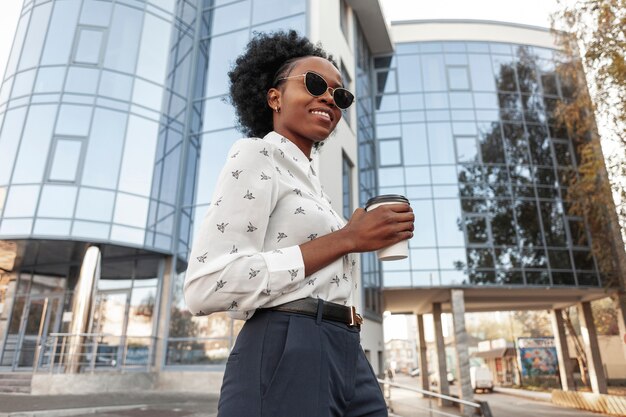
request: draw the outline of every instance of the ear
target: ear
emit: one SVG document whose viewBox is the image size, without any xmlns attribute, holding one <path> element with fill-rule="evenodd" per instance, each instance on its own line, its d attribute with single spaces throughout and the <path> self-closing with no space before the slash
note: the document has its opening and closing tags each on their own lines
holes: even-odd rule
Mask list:
<svg viewBox="0 0 626 417">
<path fill-rule="evenodd" d="M 281 98 L 281 93 L 279 90 L 275 88 L 271 88 L 267 93 L 267 102 L 269 107 L 274 111 L 281 108 L 280 100 Z"/>
</svg>

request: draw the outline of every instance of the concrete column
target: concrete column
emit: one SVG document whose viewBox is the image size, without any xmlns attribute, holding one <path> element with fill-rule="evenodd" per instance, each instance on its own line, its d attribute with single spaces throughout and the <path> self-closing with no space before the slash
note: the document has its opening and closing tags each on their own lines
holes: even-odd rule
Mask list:
<svg viewBox="0 0 626 417">
<path fill-rule="evenodd" d="M 167 354 L 166 338 L 169 328 L 169 320 L 166 319 L 169 315 L 169 300 L 176 273 L 175 269 L 175 263 L 172 256 L 168 256 L 162 264 L 163 272 L 160 274 L 161 278 L 159 293 L 160 294 L 159 301 L 158 316 L 154 318 L 157 323 L 154 333 L 155 339 L 154 348 L 155 350 L 153 368 L 155 371 L 159 371 L 165 363 L 166 354 Z"/>
<path fill-rule="evenodd" d="M 77 373 L 80 369 L 80 362 L 83 361 L 82 354 L 84 337 L 81 334 L 88 332 L 89 320 L 95 287 L 96 282 L 99 278 L 100 274 L 101 256 L 100 249 L 96 246 L 92 246 L 87 249 L 83 259 L 77 284 L 74 290 L 72 305 L 72 316 L 69 328 L 70 337 L 68 341 L 67 354 L 68 362 L 66 368 L 66 373 Z"/>
<path fill-rule="evenodd" d="M 626 292 L 622 291 L 613 298 L 616 304 L 617 309 L 618 323 L 619 335 L 620 335 L 622 350 L 625 360 L 626 358 Z"/>
<path fill-rule="evenodd" d="M 419 314 L 416 314 L 417 321 L 418 341 L 417 339 L 418 344 L 417 349 L 418 366 L 420 373 L 419 381 L 421 389 L 426 390 L 430 390 L 428 374 L 427 348 L 424 329 L 423 315 Z"/>
<path fill-rule="evenodd" d="M 464 316 L 465 312 L 464 299 L 464 290 L 454 289 L 451 292 L 451 302 L 455 339 L 457 362 L 457 377 L 460 389 L 458 393 L 461 399 L 468 401 L 474 401 L 473 390 L 471 386 L 470 375 L 469 350 L 469 344 L 468 335 L 466 330 Z M 475 412 L 473 408 L 461 405 L 461 411 L 464 416 L 470 416 Z"/>
<path fill-rule="evenodd" d="M 593 393 L 607 394 L 607 383 L 602 364 L 595 325 L 593 318 L 590 302 L 583 302 L 577 305 L 580 319 L 581 333 L 585 347 L 589 377 Z"/>
<path fill-rule="evenodd" d="M 563 391 L 575 390 L 573 375 L 573 369 L 569 354 L 568 346 L 562 312 L 562 309 L 553 309 L 551 312 L 551 319 L 558 359 L 561 384 Z"/>
<path fill-rule="evenodd" d="M 441 318 L 442 310 L 441 303 L 433 303 L 433 319 L 436 347 L 437 371 L 439 382 L 439 392 L 444 395 L 450 395 L 449 385 L 447 379 L 447 369 L 444 339 Z M 449 401 L 446 401 L 439 399 L 439 406 L 445 406 L 449 405 Z"/>
</svg>

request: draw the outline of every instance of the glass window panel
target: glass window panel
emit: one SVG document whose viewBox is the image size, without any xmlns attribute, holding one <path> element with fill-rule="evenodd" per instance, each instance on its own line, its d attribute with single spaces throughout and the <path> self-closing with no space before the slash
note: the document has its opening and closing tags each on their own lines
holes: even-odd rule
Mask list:
<svg viewBox="0 0 626 417">
<path fill-rule="evenodd" d="M 399 108 L 398 95 L 384 95 L 382 96 L 377 96 L 376 101 L 376 110 L 381 111 L 397 111 Z"/>
<path fill-rule="evenodd" d="M 409 111 L 407 112 L 402 112 L 402 122 L 406 123 L 410 123 L 425 122 L 426 120 L 425 112 L 421 111 Z"/>
<path fill-rule="evenodd" d="M 46 36 L 46 42 L 41 61 L 41 65 L 65 65 L 68 63 L 75 33 L 76 23 L 80 6 L 80 2 L 68 1 L 56 2 L 50 23 L 50 27 Z"/>
<path fill-rule="evenodd" d="M 223 101 L 222 97 L 217 97 L 217 98 L 206 100 L 204 104 L 204 113 L 203 122 L 204 120 L 203 128 L 205 131 L 210 130 L 215 130 L 234 127 L 236 123 L 235 120 L 235 115 L 233 107 L 229 104 Z"/>
<path fill-rule="evenodd" d="M 51 181 L 68 181 L 73 182 L 76 180 L 76 176 L 80 161 L 82 145 L 82 141 L 76 140 L 57 139 L 48 178 Z"/>
<path fill-rule="evenodd" d="M 88 220 L 92 220 L 108 222 L 111 221 L 115 193 L 110 191 L 96 190 L 82 187 L 80 191 L 76 211 L 75 217 Z"/>
<path fill-rule="evenodd" d="M 205 11 L 205 19 L 210 23 L 212 37 L 213 36 L 221 34 L 225 32 L 229 32 L 240 29 L 247 28 L 250 24 L 250 1 L 246 0 L 241 2 L 234 3 L 224 6 Z"/>
<path fill-rule="evenodd" d="M 492 53 L 499 54 L 506 54 L 508 55 L 512 54 L 511 46 L 510 44 L 500 43 L 490 43 L 490 49 Z"/>
<path fill-rule="evenodd" d="M 469 90 L 470 86 L 468 72 L 468 68 L 464 66 L 447 66 L 448 74 L 449 86 L 450 90 Z"/>
<path fill-rule="evenodd" d="M 407 165 L 428 164 L 428 154 L 426 130 L 426 125 L 422 123 L 420 124 L 406 124 L 402 125 L 402 140 L 404 163 Z"/>
<path fill-rule="evenodd" d="M 114 189 L 117 185 L 119 167 L 122 155 L 127 116 L 123 113 L 104 109 L 96 109 L 94 117 L 93 129 L 88 141 L 83 172 L 82 184 Z"/>
<path fill-rule="evenodd" d="M 8 100 L 10 91 L 11 91 L 13 83 L 16 77 L 12 77 L 7 79 L 2 83 L 0 80 L 0 103 L 4 103 Z"/>
<path fill-rule="evenodd" d="M 116 3 L 113 15 L 113 19 L 109 31 L 107 46 L 105 50 L 104 65 L 105 67 L 129 73 L 134 72 L 138 51 L 140 34 L 143 12 L 139 10 L 121 5 Z"/>
<path fill-rule="evenodd" d="M 90 238 L 104 240 L 108 239 L 110 226 L 109 224 L 96 223 L 92 222 L 82 221 L 74 221 L 72 231 L 72 235 L 78 237 Z"/>
<path fill-rule="evenodd" d="M 419 43 L 398 43 L 394 46 L 396 46 L 396 53 L 400 54 L 411 53 L 418 53 L 420 49 L 419 48 Z"/>
<path fill-rule="evenodd" d="M 400 100 L 400 105 L 403 110 L 420 110 L 425 108 L 424 101 L 424 94 L 403 94 L 399 96 Z"/>
<path fill-rule="evenodd" d="M 475 107 L 485 109 L 498 109 L 499 107 L 497 94 L 493 93 L 474 93 L 473 95 L 474 99 Z"/>
<path fill-rule="evenodd" d="M 38 219 L 35 222 L 34 229 L 33 233 L 39 235 L 62 236 L 68 236 L 70 232 L 71 221 L 67 220 Z"/>
<path fill-rule="evenodd" d="M 455 163 L 455 157 L 452 134 L 450 125 L 447 123 L 428 123 L 427 127 L 429 142 L 430 143 L 429 150 L 431 163 L 435 164 L 440 163 Z"/>
<path fill-rule="evenodd" d="M 456 168 L 453 164 L 452 166 L 431 166 L 432 184 L 457 184 L 457 175 Z"/>
<path fill-rule="evenodd" d="M 56 105 L 34 105 L 30 107 L 13 175 L 13 183 L 24 183 L 41 182 L 43 177 L 43 173 L 48 155 L 53 127 L 54 119 L 56 115 Z"/>
<path fill-rule="evenodd" d="M 435 249 L 410 249 L 410 256 L 412 269 L 416 270 L 433 269 L 439 269 L 437 250 Z"/>
<path fill-rule="evenodd" d="M 152 335 L 152 321 L 155 313 L 156 297 L 156 287 L 146 287 L 142 288 L 133 288 L 131 295 L 128 320 L 127 335 L 138 337 L 146 337 Z"/>
<path fill-rule="evenodd" d="M 137 75 L 145 78 L 159 84 L 163 84 L 167 66 L 170 49 L 169 45 L 172 28 L 171 24 L 150 14 L 146 13 L 143 26 L 141 42 L 137 66 Z M 160 100 L 155 104 L 160 105 Z"/>
<path fill-rule="evenodd" d="M 45 41 L 46 32 L 52 6 L 52 3 L 47 3 L 34 8 L 32 14 L 22 51 L 19 67 L 20 70 L 37 66 L 39 62 L 44 41 Z"/>
<path fill-rule="evenodd" d="M 28 25 L 30 16 L 30 12 L 27 12 L 20 18 L 15 35 L 12 52 L 9 57 L 5 72 L 4 77 L 9 77 L 15 73 L 17 64 L 22 50 L 23 44 L 24 39 Z"/>
<path fill-rule="evenodd" d="M 15 156 L 17 152 L 21 137 L 24 120 L 26 113 L 26 108 L 10 109 L 5 114 L 4 122 L 0 136 L 0 184 L 8 184 L 13 168 L 15 160 Z"/>
<path fill-rule="evenodd" d="M 459 193 L 459 188 L 455 185 L 434 185 L 433 188 L 433 196 L 436 198 L 443 198 L 458 197 Z"/>
<path fill-rule="evenodd" d="M 76 44 L 74 54 L 74 62 L 78 63 L 98 65 L 100 61 L 102 45 L 104 37 L 104 31 L 99 29 L 83 28 L 78 29 Z"/>
<path fill-rule="evenodd" d="M 394 138 L 401 136 L 400 124 L 394 125 L 378 125 L 376 128 L 377 139 Z"/>
<path fill-rule="evenodd" d="M 468 59 L 466 54 L 446 54 L 445 57 L 445 62 L 447 65 L 460 66 L 467 66 L 468 62 Z"/>
<path fill-rule="evenodd" d="M 403 170 L 402 168 L 382 168 L 378 170 L 379 186 L 383 187 L 384 186 L 396 186 L 404 183 Z"/>
<path fill-rule="evenodd" d="M 537 205 L 535 201 L 516 201 L 515 208 L 518 226 L 518 233 L 522 242 L 522 244 L 527 245 L 529 244 L 542 245 L 542 240 L 539 220 L 539 216 L 537 210 Z"/>
<path fill-rule="evenodd" d="M 467 42 L 467 48 L 468 52 L 488 53 L 489 51 L 489 45 L 485 43 L 477 42 Z"/>
<path fill-rule="evenodd" d="M 35 70 L 29 70 L 17 74 L 14 81 L 13 88 L 11 95 L 12 98 L 28 95 L 32 92 L 35 75 Z"/>
<path fill-rule="evenodd" d="M 419 56 L 415 55 L 397 56 L 398 85 L 399 89 L 403 93 L 405 92 L 422 91 L 422 76 Z"/>
<path fill-rule="evenodd" d="M 425 104 L 425 108 L 429 110 L 438 109 L 445 109 L 449 107 L 448 98 L 448 93 L 424 93 Z"/>
<path fill-rule="evenodd" d="M 494 77 L 490 57 L 489 55 L 478 55 L 470 54 L 469 56 L 470 74 L 471 84 L 474 91 L 496 91 L 496 85 L 494 81 Z"/>
<path fill-rule="evenodd" d="M 5 201 L 6 201 L 7 187 L 0 187 L 0 213 L 3 210 Z"/>
<path fill-rule="evenodd" d="M 464 245 L 465 241 L 462 230 L 458 227 L 461 217 L 461 209 L 456 200 L 435 200 L 435 214 L 437 231 L 438 243 L 439 246 L 460 246 Z"/>
<path fill-rule="evenodd" d="M 61 106 L 55 132 L 58 136 L 59 135 L 88 136 L 92 108 L 87 106 L 73 105 L 61 105 Z"/>
<path fill-rule="evenodd" d="M 384 273 L 390 271 L 398 271 L 409 270 L 411 269 L 410 264 L 410 258 L 408 257 L 406 258 L 401 260 L 397 260 L 392 262 L 382 262 L 382 269 Z"/>
<path fill-rule="evenodd" d="M 396 112 L 392 112 L 394 113 L 377 113 L 376 118 L 376 122 L 381 125 L 384 124 L 396 124 L 400 122 L 400 114 Z"/>
<path fill-rule="evenodd" d="M 432 198 L 432 190 L 431 186 L 406 186 L 406 197 L 410 199 L 417 199 Z"/>
<path fill-rule="evenodd" d="M 136 103 L 155 110 L 160 110 L 163 96 L 163 88 L 149 82 L 138 79 L 137 78 L 134 85 L 132 101 Z"/>
<path fill-rule="evenodd" d="M 72 186 L 44 185 L 41 195 L 41 198 L 37 215 L 40 217 L 49 217 L 72 218 L 76 199 L 77 188 Z"/>
<path fill-rule="evenodd" d="M 436 247 L 435 225 L 432 201 L 426 200 L 411 200 L 411 206 L 415 215 L 415 221 L 414 225 L 415 229 L 413 238 L 410 239 L 409 244 L 411 248 L 430 247 Z M 417 265 L 413 259 L 413 268 Z"/>
<path fill-rule="evenodd" d="M 450 120 L 450 115 L 451 117 L 449 110 L 428 110 L 427 109 L 426 114 L 427 121 L 433 122 L 446 121 Z"/>
<path fill-rule="evenodd" d="M 174 11 L 176 4 L 176 0 L 150 0 L 149 3 L 151 3 L 170 13 L 174 13 Z"/>
<path fill-rule="evenodd" d="M 228 151 L 236 140 L 240 138 L 240 134 L 236 130 L 232 129 L 230 130 L 209 134 L 203 134 L 202 139 L 200 153 L 200 159 L 198 165 L 198 180 L 196 188 L 196 204 L 206 204 L 211 202 L 214 187 L 223 165 L 227 157 Z"/>
<path fill-rule="evenodd" d="M 147 219 L 149 202 L 147 198 L 133 196 L 123 193 L 118 193 L 115 206 L 115 210 L 113 220 L 116 223 L 138 227 L 145 227 Z"/>
<path fill-rule="evenodd" d="M 381 71 L 377 72 L 377 93 L 392 93 L 397 91 L 396 80 L 396 70 L 390 70 L 388 71 Z"/>
<path fill-rule="evenodd" d="M 17 235 L 30 235 L 33 221 L 32 219 L 9 219 L 5 218 L 0 225 L 0 235 L 10 236 Z"/>
<path fill-rule="evenodd" d="M 81 24 L 106 27 L 109 23 L 112 7 L 112 3 L 107 1 L 95 0 L 85 0 L 82 9 L 80 17 L 80 22 Z"/>
<path fill-rule="evenodd" d="M 443 91 L 447 90 L 447 85 L 445 77 L 445 67 L 443 57 L 439 55 L 424 55 L 422 58 L 422 65 L 424 84 L 424 91 Z"/>
<path fill-rule="evenodd" d="M 431 184 L 431 179 L 429 169 L 428 167 L 423 166 L 421 167 L 405 167 L 406 183 L 408 185 L 422 185 Z M 400 184 L 403 182 L 399 182 L 396 184 Z"/>
<path fill-rule="evenodd" d="M 133 77 L 104 70 L 102 73 L 99 89 L 99 94 L 105 96 L 115 98 L 121 100 L 129 100 L 131 95 Z"/>
<path fill-rule="evenodd" d="M 595 270 L 595 266 L 593 257 L 591 251 L 585 251 L 576 250 L 572 251 L 575 265 L 577 270 Z"/>
<path fill-rule="evenodd" d="M 454 135 L 463 136 L 474 136 L 477 134 L 478 130 L 476 123 L 472 122 L 456 122 L 452 124 L 452 128 Z"/>
<path fill-rule="evenodd" d="M 154 162 L 158 135 L 158 123 L 150 121 L 134 116 L 130 116 L 128 125 L 118 188 L 123 191 L 148 196 L 150 192 L 155 161 Z"/>
<path fill-rule="evenodd" d="M 30 185 L 28 186 L 12 186 L 9 191 L 5 206 L 4 217 L 30 217 L 34 216 L 39 194 L 39 186 Z"/>
<path fill-rule="evenodd" d="M 454 108 L 459 109 L 470 109 L 474 108 L 474 104 L 472 98 L 472 93 L 450 93 L 449 95 L 450 103 L 450 107 L 454 109 Z"/>
<path fill-rule="evenodd" d="M 111 229 L 111 234 L 110 238 L 112 241 L 116 241 L 128 243 L 140 246 L 143 245 L 145 233 L 144 229 L 139 229 L 118 225 L 113 225 Z"/>
<path fill-rule="evenodd" d="M 379 148 L 380 166 L 400 165 L 402 162 L 402 157 L 400 145 L 400 139 L 394 140 L 387 140 L 379 142 Z"/>
<path fill-rule="evenodd" d="M 383 275 L 383 281 L 385 287 L 407 287 L 411 286 L 411 273 L 407 272 L 388 272 Z"/>
<path fill-rule="evenodd" d="M 39 68 L 37 75 L 37 79 L 35 84 L 34 91 L 35 93 L 39 93 L 58 92 L 62 91 L 65 74 L 65 67 L 56 67 L 54 68 Z"/>
<path fill-rule="evenodd" d="M 463 271 L 440 271 L 441 279 L 440 285 L 445 286 L 468 285 L 468 279 L 467 274 Z M 434 284 L 437 285 L 437 283 Z"/>
<path fill-rule="evenodd" d="M 299 13 L 304 13 L 306 10 L 306 1 L 302 0 L 256 0 L 253 2 L 252 23 L 253 25 L 271 20 L 277 19 Z"/>
<path fill-rule="evenodd" d="M 440 264 L 440 269 L 461 269 L 465 267 L 467 262 L 465 248 L 438 248 Z"/>
<path fill-rule="evenodd" d="M 64 91 L 71 93 L 95 94 L 98 81 L 98 77 L 99 71 L 92 68 L 70 67 L 68 71 L 68 75 Z"/>
<path fill-rule="evenodd" d="M 300 14 L 293 17 L 277 20 L 264 24 L 257 25 L 253 29 L 254 32 L 268 32 L 283 31 L 294 30 L 301 35 L 306 35 L 306 20 L 304 14 Z"/>
</svg>

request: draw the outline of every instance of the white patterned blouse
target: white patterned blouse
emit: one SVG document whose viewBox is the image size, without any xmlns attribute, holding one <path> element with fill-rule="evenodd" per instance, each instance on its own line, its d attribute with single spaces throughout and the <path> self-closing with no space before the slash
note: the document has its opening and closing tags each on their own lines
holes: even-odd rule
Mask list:
<svg viewBox="0 0 626 417">
<path fill-rule="evenodd" d="M 275 132 L 271 132 L 262 139 L 254 138 L 242 139 L 233 144 L 218 180 L 211 205 L 193 243 L 184 286 L 185 301 L 194 315 L 205 315 L 219 311 L 229 311 L 234 318 L 245 319 L 250 318 L 257 308 L 270 307 L 306 297 L 313 297 L 345 305 L 352 301 L 352 291 L 356 288 L 358 277 L 356 255 L 352 254 L 343 257 L 311 275 L 306 273 L 299 245 L 343 227 L 346 222 L 333 209 L 309 160 L 295 144 Z"/>
</svg>

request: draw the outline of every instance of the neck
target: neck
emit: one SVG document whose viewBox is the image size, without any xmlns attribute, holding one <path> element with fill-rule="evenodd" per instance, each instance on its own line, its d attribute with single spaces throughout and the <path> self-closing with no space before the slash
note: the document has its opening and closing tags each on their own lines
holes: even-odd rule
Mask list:
<svg viewBox="0 0 626 417">
<path fill-rule="evenodd" d="M 311 160 L 311 154 L 313 145 L 313 141 L 308 139 L 300 138 L 296 138 L 292 137 L 293 135 L 286 134 L 280 129 L 275 129 L 276 132 L 296 145 L 309 160 Z"/>
</svg>

